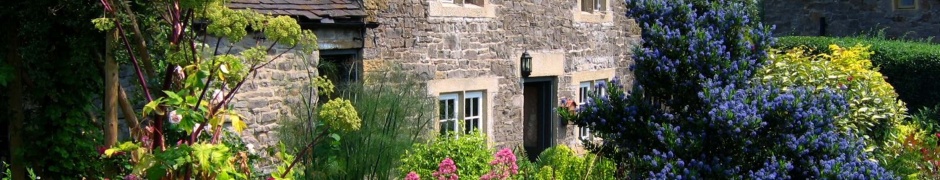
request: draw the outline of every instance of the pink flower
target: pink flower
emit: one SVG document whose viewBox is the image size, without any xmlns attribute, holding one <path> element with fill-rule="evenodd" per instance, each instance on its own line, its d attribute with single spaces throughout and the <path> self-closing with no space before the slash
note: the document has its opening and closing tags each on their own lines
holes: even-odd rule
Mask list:
<svg viewBox="0 0 940 180">
<path fill-rule="evenodd" d="M 516 157 L 513 153 L 509 148 L 503 148 L 494 155 L 494 160 L 490 162 L 492 169 L 490 172 L 481 177 L 481 179 L 489 180 L 492 179 L 509 179 L 513 175 L 518 174 L 518 166 L 516 163 Z"/>
<path fill-rule="evenodd" d="M 433 171 L 432 176 L 436 177 L 439 180 L 458 180 L 457 169 L 455 162 L 452 159 L 448 157 L 443 160 L 439 165 L 439 170 L 434 172 Z"/>
<path fill-rule="evenodd" d="M 167 118 L 168 118 L 168 121 L 173 124 L 177 124 L 181 122 L 182 116 L 179 114 L 177 114 L 176 110 L 174 110 L 170 112 Z"/>
<path fill-rule="evenodd" d="M 133 174 L 129 174 L 125 176 L 124 179 L 125 180 L 138 180 L 139 178 L 139 177 Z"/>
<path fill-rule="evenodd" d="M 407 180 L 420 180 L 420 177 L 416 172 L 412 171 L 409 173 L 408 173 L 404 179 Z"/>
</svg>

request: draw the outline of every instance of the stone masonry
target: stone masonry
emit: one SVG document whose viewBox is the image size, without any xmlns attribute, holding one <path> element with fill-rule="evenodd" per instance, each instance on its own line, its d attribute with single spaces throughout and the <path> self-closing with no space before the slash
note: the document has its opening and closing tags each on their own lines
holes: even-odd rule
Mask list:
<svg viewBox="0 0 940 180">
<path fill-rule="evenodd" d="M 826 36 L 840 36 L 873 35 L 882 30 L 887 38 L 921 39 L 940 36 L 940 17 L 936 18 L 933 16 L 940 16 L 940 0 L 915 0 L 916 7 L 912 9 L 899 9 L 895 8 L 894 0 L 858 0 L 844 1 L 822 0 L 766 0 L 763 4 L 763 22 L 776 25 L 775 33 L 779 35 L 794 35 L 815 36 L 819 34 L 821 24 L 820 20 L 825 18 Z M 934 38 L 933 42 L 938 43 L 940 39 Z"/>
<path fill-rule="evenodd" d="M 635 21 L 624 16 L 626 7 L 622 1 L 614 0 L 610 1 L 609 21 L 585 22 L 577 20 L 580 12 L 574 10 L 580 3 L 575 0 L 524 0 L 520 1 L 486 0 L 484 6 L 444 4 L 445 8 L 464 7 L 470 10 L 493 8 L 493 14 L 482 13 L 465 16 L 455 15 L 436 16 L 442 3 L 437 0 L 378 0 L 366 2 L 367 19 L 380 23 L 379 27 L 367 30 L 363 55 L 366 66 L 376 63 L 400 63 L 404 71 L 410 71 L 424 81 L 485 77 L 498 80 L 498 91 L 489 103 L 491 119 L 485 121 L 491 125 L 491 141 L 497 147 L 517 147 L 523 143 L 522 106 L 523 102 L 522 83 L 518 62 L 523 51 L 527 50 L 531 53 L 554 53 L 563 55 L 562 63 L 545 65 L 554 66 L 564 71 L 550 76 L 557 78 L 556 105 L 562 97 L 574 98 L 578 87 L 572 85 L 572 73 L 606 70 L 613 70 L 628 86 L 632 84 L 632 73 L 627 69 L 631 63 L 632 49 L 640 43 L 640 30 Z M 557 144 L 580 145 L 576 139 L 577 127 L 569 124 L 556 129 L 556 140 Z M 535 57 L 532 64 L 548 63 Z"/>
</svg>

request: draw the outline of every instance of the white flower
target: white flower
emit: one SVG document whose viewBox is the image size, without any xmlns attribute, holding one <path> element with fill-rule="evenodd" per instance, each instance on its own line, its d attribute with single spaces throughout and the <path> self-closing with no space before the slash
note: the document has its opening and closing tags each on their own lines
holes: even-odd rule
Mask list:
<svg viewBox="0 0 940 180">
<path fill-rule="evenodd" d="M 211 104 L 216 105 L 222 102 L 224 98 L 223 94 L 222 94 L 221 90 L 217 90 L 215 91 L 214 91 L 212 96 L 211 103 Z"/>
<path fill-rule="evenodd" d="M 246 145 L 246 146 L 248 150 L 249 153 L 251 154 L 255 154 L 254 145 L 250 143 L 249 143 L 247 144 Z"/>
<path fill-rule="evenodd" d="M 209 132 L 207 131 L 211 131 L 212 127 L 211 124 L 207 124 L 205 128 L 202 130 Z M 194 127 L 193 128 L 193 132 L 195 132 L 197 131 L 201 124 L 199 123 L 195 123 Z"/>
<path fill-rule="evenodd" d="M 185 75 L 185 74 L 182 67 L 178 66 L 175 66 L 174 70 L 173 71 L 177 77 L 181 78 L 179 79 L 184 79 Z"/>
<path fill-rule="evenodd" d="M 220 65 L 220 69 L 222 73 L 229 73 L 229 72 L 226 65 L 225 64 L 221 64 L 223 65 Z"/>
<path fill-rule="evenodd" d="M 179 114 L 177 114 L 176 110 L 174 110 L 170 112 L 167 118 L 170 123 L 177 124 L 181 122 L 182 116 Z"/>
</svg>

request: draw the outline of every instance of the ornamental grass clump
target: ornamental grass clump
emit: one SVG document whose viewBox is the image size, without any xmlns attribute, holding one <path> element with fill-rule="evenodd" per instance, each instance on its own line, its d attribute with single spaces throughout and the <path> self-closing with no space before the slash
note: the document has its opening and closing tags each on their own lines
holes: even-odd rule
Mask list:
<svg viewBox="0 0 940 180">
<path fill-rule="evenodd" d="M 755 9 L 755 1 L 698 0 L 629 0 L 626 5 L 631 8 L 628 15 L 635 18 L 641 24 L 643 43 L 634 56 L 636 84 L 627 93 L 616 77 L 609 85 L 602 85 L 605 95 L 595 95 L 574 114 L 562 113 L 564 117 L 582 126 L 591 128 L 605 141 L 601 144 L 588 144 L 591 150 L 620 160 L 618 167 L 631 179 L 891 179 L 897 178 L 869 158 L 864 141 L 855 137 L 852 130 L 841 132 L 834 124 L 837 117 L 845 116 L 849 107 L 843 96 L 828 88 L 802 87 L 791 87 L 784 90 L 776 85 L 752 80 L 754 76 L 767 62 L 767 50 L 773 41 L 769 28 L 751 20 L 748 13 Z"/>
</svg>

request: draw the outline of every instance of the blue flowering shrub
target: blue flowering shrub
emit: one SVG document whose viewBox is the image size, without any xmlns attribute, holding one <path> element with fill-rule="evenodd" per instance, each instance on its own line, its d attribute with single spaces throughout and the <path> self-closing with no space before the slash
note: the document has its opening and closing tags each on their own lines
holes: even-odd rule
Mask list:
<svg viewBox="0 0 940 180">
<path fill-rule="evenodd" d="M 563 117 L 578 125 L 592 128 L 605 142 L 585 145 L 591 150 L 618 160 L 618 168 L 632 179 L 894 179 L 897 178 L 870 158 L 863 140 L 856 138 L 851 130 L 843 132 L 833 125 L 836 119 L 847 114 L 849 106 L 842 95 L 826 88 L 798 87 L 781 88 L 776 85 L 754 80 L 754 75 L 767 61 L 767 50 L 773 42 L 770 29 L 748 18 L 755 7 L 751 1 L 698 0 L 628 0 L 629 15 L 642 25 L 643 44 L 634 55 L 635 84 L 627 91 L 615 77 L 610 84 L 598 84 L 598 88 L 607 91 L 603 96 L 595 95 L 574 113 L 559 111 Z"/>
</svg>

